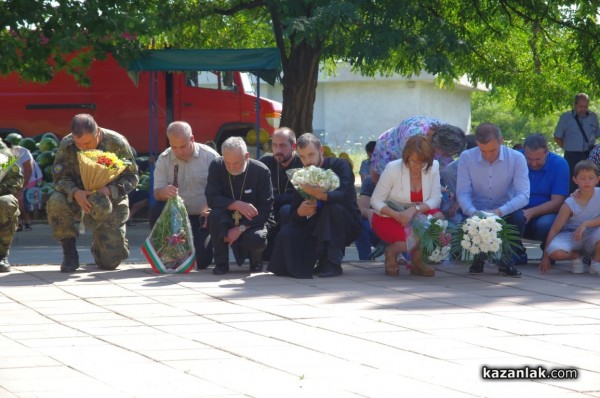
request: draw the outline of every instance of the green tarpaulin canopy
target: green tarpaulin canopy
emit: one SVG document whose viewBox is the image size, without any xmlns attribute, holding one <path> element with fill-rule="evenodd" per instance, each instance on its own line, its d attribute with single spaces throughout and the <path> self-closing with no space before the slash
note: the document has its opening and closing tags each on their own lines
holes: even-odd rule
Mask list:
<svg viewBox="0 0 600 398">
<path fill-rule="evenodd" d="M 278 48 L 266 48 L 262 49 L 173 49 L 151 50 L 142 52 L 138 59 L 129 64 L 129 70 L 134 72 L 145 71 L 225 71 L 242 71 L 254 73 L 270 84 L 274 84 L 281 68 L 280 54 Z"/>
</svg>

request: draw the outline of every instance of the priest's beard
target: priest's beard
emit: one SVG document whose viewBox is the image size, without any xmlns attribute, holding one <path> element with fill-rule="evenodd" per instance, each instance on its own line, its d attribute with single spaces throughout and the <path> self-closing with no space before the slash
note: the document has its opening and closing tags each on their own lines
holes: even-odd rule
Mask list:
<svg viewBox="0 0 600 398">
<path fill-rule="evenodd" d="M 228 170 L 231 175 L 233 176 L 237 176 L 245 172 L 248 164 L 248 161 L 246 161 L 241 169 L 233 171 L 230 171 Z"/>
</svg>

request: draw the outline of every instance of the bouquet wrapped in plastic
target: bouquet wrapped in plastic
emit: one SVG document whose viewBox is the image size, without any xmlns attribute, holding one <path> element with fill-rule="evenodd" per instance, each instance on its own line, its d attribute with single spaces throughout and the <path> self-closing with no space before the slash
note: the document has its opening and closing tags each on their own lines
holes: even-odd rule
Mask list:
<svg viewBox="0 0 600 398">
<path fill-rule="evenodd" d="M 166 204 L 151 232 L 142 247 L 142 251 L 156 273 L 186 273 L 190 271 L 194 268 L 195 260 L 195 249 L 193 243 L 193 238 L 191 225 L 189 221 L 188 214 L 183 201 L 178 195 L 167 200 Z"/>
<path fill-rule="evenodd" d="M 126 166 L 125 162 L 120 159 L 113 153 L 99 150 L 84 150 L 77 152 L 78 160 L 82 181 L 86 190 L 94 190 L 105 186 L 115 179 L 125 170 Z"/>
<path fill-rule="evenodd" d="M 339 177 L 331 169 L 323 169 L 312 165 L 306 168 L 299 168 L 287 170 L 288 177 L 295 188 L 301 195 L 307 199 L 314 199 L 300 188 L 303 185 L 309 185 L 322 188 L 326 192 L 327 192 L 337 189 L 340 185 Z"/>
<path fill-rule="evenodd" d="M 405 228 L 407 239 L 407 247 L 409 251 L 416 245 L 416 238 L 418 238 L 422 257 L 425 262 L 432 263 L 438 263 L 447 258 L 451 251 L 452 235 L 448 229 L 448 221 L 429 215 L 420 214 L 411 219 L 410 223 Z M 413 205 L 410 203 L 397 203 L 389 200 L 385 202 L 387 206 L 396 211 L 403 211 Z"/>
<path fill-rule="evenodd" d="M 438 263 L 447 258 L 451 250 L 452 235 L 447 231 L 448 227 L 448 221 L 434 217 L 430 215 L 426 216 L 421 214 L 411 220 L 410 227 L 412 230 L 412 234 L 407 234 L 410 238 L 406 241 L 410 249 L 414 242 L 413 233 L 420 239 L 420 248 L 423 260 L 429 263 Z"/>
<path fill-rule="evenodd" d="M 107 185 L 119 176 L 126 168 L 127 164 L 119 158 L 113 153 L 95 149 L 96 150 L 84 150 L 77 153 L 81 178 L 85 189 L 89 191 L 94 191 Z M 87 198 L 92 205 L 89 215 L 95 222 L 102 222 L 112 211 L 112 203 L 104 194 L 95 192 Z M 80 224 L 80 233 L 84 233 L 85 229 L 83 220 L 85 216 L 82 211 L 82 221 Z"/>
<path fill-rule="evenodd" d="M 507 223 L 504 219 L 495 215 L 483 212 L 478 213 L 470 217 L 456 227 L 452 234 L 452 251 L 455 253 L 462 253 L 464 258 L 468 260 L 473 256 L 480 254 L 487 255 L 488 258 L 494 260 L 508 259 L 514 251 L 513 248 L 518 247 L 518 242 L 520 238 L 519 232 L 515 226 Z"/>
</svg>

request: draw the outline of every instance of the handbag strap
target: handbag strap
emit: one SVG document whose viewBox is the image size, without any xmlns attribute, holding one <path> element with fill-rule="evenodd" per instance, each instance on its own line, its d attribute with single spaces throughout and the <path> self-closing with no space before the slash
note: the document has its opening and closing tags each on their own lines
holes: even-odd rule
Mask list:
<svg viewBox="0 0 600 398">
<path fill-rule="evenodd" d="M 574 118 L 585 141 L 586 147 L 588 147 L 588 152 L 589 150 L 589 140 L 578 117 L 577 113 L 576 113 L 573 111 L 572 111 Z"/>
</svg>

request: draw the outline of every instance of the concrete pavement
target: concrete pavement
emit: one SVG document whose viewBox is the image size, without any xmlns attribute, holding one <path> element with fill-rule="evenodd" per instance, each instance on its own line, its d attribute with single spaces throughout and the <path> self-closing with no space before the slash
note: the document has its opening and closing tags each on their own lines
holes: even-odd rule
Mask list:
<svg viewBox="0 0 600 398">
<path fill-rule="evenodd" d="M 58 273 L 56 253 L 43 255 L 51 241 L 24 244 L 26 233 L 21 233 L 10 257 L 14 265 L 21 251 L 36 253 L 37 265 L 17 265 L 10 274 L 0 274 L 0 397 L 347 397 L 455 396 L 480 397 L 532 396 L 555 397 L 600 397 L 600 278 L 589 274 L 571 275 L 566 264 L 558 264 L 550 274 L 540 275 L 533 264 L 520 267 L 524 277 L 516 279 L 499 276 L 494 266 L 487 266 L 484 275 L 468 276 L 468 264 L 442 263 L 434 278 L 411 277 L 404 268 L 400 277 L 385 277 L 382 262 L 345 261 L 341 278 L 297 280 L 265 274 L 248 275 L 247 267 L 235 268 L 223 278 L 206 271 L 180 275 L 154 275 L 146 262 L 124 264 L 115 271 L 101 271 L 89 264 L 72 276 Z M 483 380 L 482 366 L 493 368 L 577 369 L 578 377 L 573 380 Z"/>
</svg>

